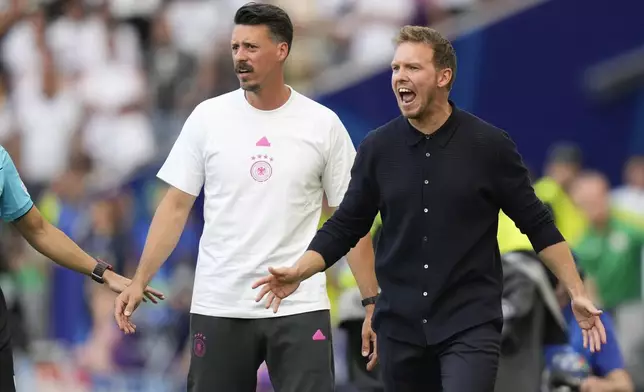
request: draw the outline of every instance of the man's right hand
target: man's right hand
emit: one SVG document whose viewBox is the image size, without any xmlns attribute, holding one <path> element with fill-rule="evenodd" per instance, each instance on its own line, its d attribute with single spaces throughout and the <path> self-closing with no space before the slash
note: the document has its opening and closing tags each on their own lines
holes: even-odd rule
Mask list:
<svg viewBox="0 0 644 392">
<path fill-rule="evenodd" d="M 128 334 L 134 333 L 136 329 L 136 325 L 133 324 L 130 319 L 132 315 L 143 299 L 144 293 L 144 289 L 142 285 L 132 281 L 132 284 L 125 289 L 122 293 L 118 295 L 115 301 L 115 311 L 114 316 L 120 330 Z"/>
<path fill-rule="evenodd" d="M 282 300 L 293 293 L 299 286 L 302 279 L 296 267 L 287 267 L 277 268 L 269 267 L 270 274 L 256 281 L 252 286 L 253 289 L 262 288 L 256 298 L 256 302 L 260 301 L 268 294 L 266 302 L 266 308 L 273 308 L 274 313 L 276 313 Z"/>
</svg>

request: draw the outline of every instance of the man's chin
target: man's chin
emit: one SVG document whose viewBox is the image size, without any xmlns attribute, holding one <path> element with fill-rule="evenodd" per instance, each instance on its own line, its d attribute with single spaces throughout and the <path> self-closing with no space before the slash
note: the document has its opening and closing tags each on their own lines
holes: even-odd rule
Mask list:
<svg viewBox="0 0 644 392">
<path fill-rule="evenodd" d="M 399 107 L 401 113 L 405 118 L 410 119 L 416 119 L 419 117 L 420 111 L 416 109 L 404 109 L 401 107 Z"/>
<path fill-rule="evenodd" d="M 259 84 L 253 83 L 241 82 L 240 80 L 240 88 L 245 91 L 251 92 L 255 92 L 259 91 L 260 87 Z"/>
</svg>

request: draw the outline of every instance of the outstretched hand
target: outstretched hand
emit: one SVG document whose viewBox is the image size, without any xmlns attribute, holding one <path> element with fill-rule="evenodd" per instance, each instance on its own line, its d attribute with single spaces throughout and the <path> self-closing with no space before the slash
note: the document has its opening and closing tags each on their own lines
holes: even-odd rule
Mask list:
<svg viewBox="0 0 644 392">
<path fill-rule="evenodd" d="M 264 297 L 268 295 L 265 306 L 267 309 L 272 307 L 274 313 L 276 313 L 282 300 L 292 294 L 300 286 L 301 279 L 295 267 L 285 267 L 277 268 L 269 267 L 270 274 L 256 281 L 251 287 L 254 289 L 262 287 L 256 298 L 256 302 L 260 302 Z"/>
<path fill-rule="evenodd" d="M 115 300 L 114 316 L 120 330 L 128 334 L 133 334 L 136 329 L 136 325 L 132 323 L 131 318 L 132 315 L 141 302 L 147 302 L 146 297 L 153 302 L 157 303 L 152 296 L 156 296 L 160 299 L 165 299 L 165 296 L 161 293 L 147 286 L 144 288 L 140 285 L 130 281 L 122 290 Z"/>
<path fill-rule="evenodd" d="M 586 297 L 577 297 L 572 299 L 572 309 L 576 319 L 582 331 L 584 348 L 590 347 L 591 352 L 597 352 L 601 350 L 601 345 L 606 343 L 606 332 L 600 317 L 602 312 L 595 307 L 591 300 Z"/>
<path fill-rule="evenodd" d="M 109 289 L 118 294 L 122 293 L 127 287 L 131 285 L 132 281 L 124 276 L 118 274 L 111 271 L 106 271 L 104 276 L 105 282 Z M 148 300 L 157 305 L 158 300 L 165 300 L 165 295 L 161 292 L 147 285 L 143 293 L 144 297 L 142 299 L 143 302 L 148 302 Z"/>
</svg>

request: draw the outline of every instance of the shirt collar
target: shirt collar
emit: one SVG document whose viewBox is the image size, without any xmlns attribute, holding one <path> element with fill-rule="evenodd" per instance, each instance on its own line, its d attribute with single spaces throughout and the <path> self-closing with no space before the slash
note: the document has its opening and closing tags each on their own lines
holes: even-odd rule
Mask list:
<svg viewBox="0 0 644 392">
<path fill-rule="evenodd" d="M 402 117 L 406 123 L 408 144 L 411 146 L 415 145 L 425 138 L 428 139 L 432 139 L 437 141 L 441 147 L 445 147 L 452 137 L 457 127 L 457 123 L 456 114 L 459 110 L 454 103 L 450 99 L 449 103 L 452 108 L 452 112 L 445 123 L 440 127 L 431 135 L 426 135 L 412 126 L 406 118 Z"/>
</svg>

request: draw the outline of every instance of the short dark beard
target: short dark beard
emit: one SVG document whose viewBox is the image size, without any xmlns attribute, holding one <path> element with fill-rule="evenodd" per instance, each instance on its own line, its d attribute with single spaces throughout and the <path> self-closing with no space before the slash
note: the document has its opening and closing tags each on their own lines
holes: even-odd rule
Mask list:
<svg viewBox="0 0 644 392">
<path fill-rule="evenodd" d="M 261 86 L 258 84 L 252 84 L 254 85 L 243 86 L 243 85 L 241 86 L 242 90 L 253 93 L 256 93 L 261 90 Z"/>
</svg>

